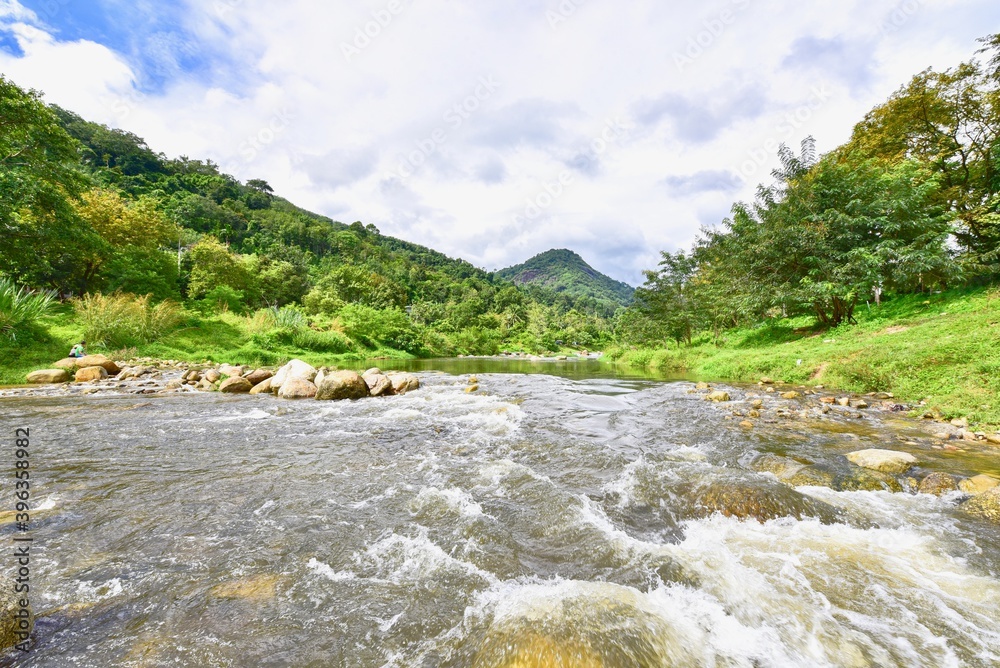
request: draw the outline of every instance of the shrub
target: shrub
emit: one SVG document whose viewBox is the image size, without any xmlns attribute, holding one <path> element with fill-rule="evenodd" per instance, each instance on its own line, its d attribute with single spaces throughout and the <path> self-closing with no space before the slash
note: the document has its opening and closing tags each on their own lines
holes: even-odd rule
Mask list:
<svg viewBox="0 0 1000 668">
<path fill-rule="evenodd" d="M 74 303 L 77 316 L 84 329 L 84 337 L 94 345 L 102 345 L 109 348 L 122 348 L 149 343 L 157 340 L 174 329 L 183 321 L 184 313 L 179 305 L 171 301 L 164 301 L 154 305 L 150 305 L 151 297 L 147 295 L 141 297 L 125 293 L 106 295 L 97 293 L 85 296 Z"/>
<path fill-rule="evenodd" d="M 34 292 L 18 287 L 9 279 L 0 277 L 0 334 L 5 335 L 12 340 L 16 340 L 17 334 L 35 325 L 41 318 L 50 313 L 55 303 L 55 294 L 50 292 Z"/>
<path fill-rule="evenodd" d="M 225 312 L 242 313 L 244 309 L 244 293 L 227 285 L 217 285 L 206 293 L 202 301 L 207 310 L 217 310 Z"/>
<path fill-rule="evenodd" d="M 347 336 L 372 348 L 382 345 L 398 350 L 418 354 L 422 351 L 420 331 L 409 319 L 405 312 L 399 309 L 387 309 L 383 310 L 357 304 L 348 304 L 341 309 L 338 318 L 342 329 Z"/>
</svg>

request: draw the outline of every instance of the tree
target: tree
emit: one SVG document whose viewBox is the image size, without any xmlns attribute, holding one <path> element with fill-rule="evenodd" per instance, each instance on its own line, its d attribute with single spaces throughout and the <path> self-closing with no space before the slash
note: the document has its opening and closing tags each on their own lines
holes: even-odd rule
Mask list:
<svg viewBox="0 0 1000 668">
<path fill-rule="evenodd" d="M 78 144 L 61 127 L 55 114 L 42 103 L 39 92 L 23 90 L 0 75 L 0 264 L 5 272 L 22 284 L 63 288 L 60 265 L 64 265 L 76 246 L 87 241 L 76 234 L 76 216 L 71 203 L 88 181 L 78 169 Z"/>
<path fill-rule="evenodd" d="M 148 254 L 171 241 L 173 228 L 159 208 L 158 204 L 152 197 L 144 197 L 132 202 L 126 202 L 117 191 L 94 189 L 84 194 L 75 207 L 79 220 L 86 226 L 93 241 L 87 248 L 81 248 L 75 257 L 76 270 L 74 274 L 77 288 L 81 294 L 93 287 L 109 260 L 122 253 Z"/>
<path fill-rule="evenodd" d="M 664 333 L 679 344 L 683 342 L 690 344 L 694 332 L 700 324 L 700 304 L 696 292 L 695 276 L 697 269 L 697 259 L 683 251 L 672 253 L 663 251 L 658 271 L 645 271 L 646 283 L 635 292 L 635 307 L 640 313 L 661 324 Z"/>
<path fill-rule="evenodd" d="M 187 252 L 191 266 L 190 278 L 188 284 L 188 297 L 193 298 L 201 298 L 218 286 L 225 286 L 242 293 L 246 301 L 255 301 L 258 290 L 256 280 L 245 260 L 231 251 L 214 237 L 205 236 Z"/>
</svg>

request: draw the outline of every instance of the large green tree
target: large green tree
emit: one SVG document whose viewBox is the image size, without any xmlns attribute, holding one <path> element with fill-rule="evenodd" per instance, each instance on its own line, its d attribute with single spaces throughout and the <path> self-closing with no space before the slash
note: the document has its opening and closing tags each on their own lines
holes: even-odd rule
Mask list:
<svg viewBox="0 0 1000 668">
<path fill-rule="evenodd" d="M 0 266 L 0 270 L 24 284 L 65 289 L 66 268 L 77 248 L 87 246 L 93 240 L 79 232 L 72 202 L 85 187 L 86 179 L 79 168 L 78 145 L 60 125 L 57 117 L 42 101 L 38 92 L 24 90 L 0 75 Z"/>
</svg>

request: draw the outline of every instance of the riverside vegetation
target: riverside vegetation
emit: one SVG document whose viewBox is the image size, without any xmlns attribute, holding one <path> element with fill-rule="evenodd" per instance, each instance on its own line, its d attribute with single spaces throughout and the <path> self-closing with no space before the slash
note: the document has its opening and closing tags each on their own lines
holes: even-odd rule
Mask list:
<svg viewBox="0 0 1000 668">
<path fill-rule="evenodd" d="M 862 392 L 890 392 L 945 416 L 998 425 L 995 279 L 1000 275 L 1000 36 L 985 38 L 979 57 L 944 72 L 924 71 L 864 118 L 847 144 L 822 157 L 808 138 L 798 154 L 783 146 L 775 184 L 760 187 L 755 203 L 738 203 L 720 227 L 705 230 L 691 252 L 667 253 L 632 299 L 625 286 L 602 280 L 574 252 L 554 251 L 495 275 L 417 245 L 384 236 L 372 225 L 338 223 L 294 207 L 258 178 L 241 183 L 209 162 L 157 155 L 136 135 L 87 122 L 71 112 L 43 104 L 39 95 L 0 78 L 0 103 L 6 122 L 0 130 L 0 223 L 4 230 L 0 251 L 4 280 L 0 287 L 0 382 L 13 383 L 64 354 L 69 343 L 85 337 L 92 348 L 120 358 L 138 356 L 276 366 L 294 357 L 319 365 L 350 359 L 557 350 L 563 343 L 608 351 L 608 360 L 718 379 L 753 382 L 762 375 Z"/>
</svg>

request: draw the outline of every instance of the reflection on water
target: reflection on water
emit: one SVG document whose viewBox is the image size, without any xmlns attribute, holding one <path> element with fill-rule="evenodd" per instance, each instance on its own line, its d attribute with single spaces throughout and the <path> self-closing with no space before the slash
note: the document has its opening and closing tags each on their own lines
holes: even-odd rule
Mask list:
<svg viewBox="0 0 1000 668">
<path fill-rule="evenodd" d="M 406 360 L 387 359 L 346 362 L 342 366 L 360 371 L 376 366 L 386 371 L 391 370 L 414 372 L 439 371 L 454 375 L 495 373 L 502 374 L 542 374 L 577 380 L 605 378 L 612 379 L 640 379 L 666 381 L 688 380 L 685 374 L 669 373 L 650 368 L 629 366 L 604 362 L 594 358 L 583 358 L 563 360 L 547 359 L 532 360 L 525 358 L 473 358 L 420 359 Z"/>
<path fill-rule="evenodd" d="M 958 510 L 956 498 L 784 486 L 749 465 L 763 452 L 779 452 L 840 477 L 850 472 L 843 453 L 900 438 L 874 418 L 861 422 L 833 417 L 827 427 L 795 431 L 779 425 L 748 433 L 726 418 L 748 392 L 732 388 L 733 406 L 717 406 L 689 393 L 690 384 L 617 377 L 612 369 L 587 362 L 544 363 L 545 376 L 504 373 L 536 362 L 462 360 L 441 369 L 477 374 L 481 392 L 466 394 L 467 376 L 425 372 L 422 389 L 404 396 L 336 403 L 208 394 L 155 397 L 12 398 L 0 400 L 3 427 L 32 427 L 37 500 L 48 509 L 35 515 L 37 643 L 29 657 L 10 655 L 8 665 L 40 667 L 93 666 L 991 666 L 1000 662 L 1000 531 Z"/>
</svg>

